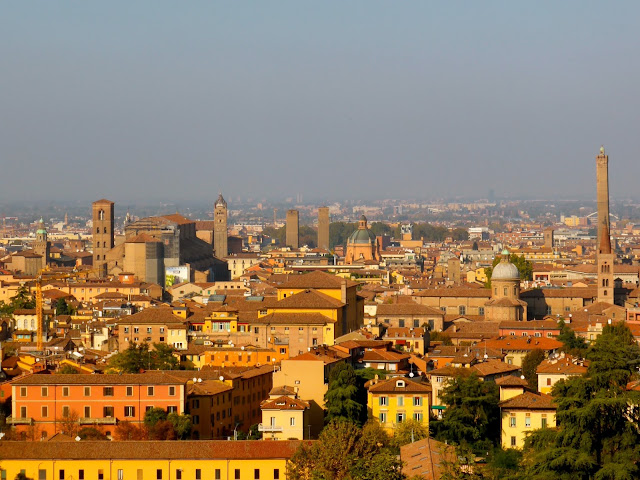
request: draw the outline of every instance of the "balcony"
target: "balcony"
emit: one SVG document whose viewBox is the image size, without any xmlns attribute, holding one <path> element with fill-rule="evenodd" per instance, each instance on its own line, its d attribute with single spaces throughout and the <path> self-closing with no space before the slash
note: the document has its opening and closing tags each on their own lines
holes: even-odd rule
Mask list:
<svg viewBox="0 0 640 480">
<path fill-rule="evenodd" d="M 114 425 L 117 423 L 117 419 L 114 417 L 98 418 L 81 417 L 79 420 L 79 424 L 84 425 Z"/>
<path fill-rule="evenodd" d="M 268 433 L 272 433 L 283 432 L 283 427 L 281 426 L 265 424 L 260 423 L 259 425 L 258 423 L 258 431 L 261 432 Z"/>
<path fill-rule="evenodd" d="M 8 417 L 6 420 L 7 423 L 11 425 L 34 425 L 34 421 L 33 418 L 27 417 L 24 418 L 20 417 Z"/>
</svg>

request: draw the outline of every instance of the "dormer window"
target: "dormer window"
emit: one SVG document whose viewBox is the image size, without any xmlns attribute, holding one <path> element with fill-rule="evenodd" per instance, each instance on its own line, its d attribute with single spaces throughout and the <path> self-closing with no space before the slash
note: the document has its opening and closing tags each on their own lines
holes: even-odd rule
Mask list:
<svg viewBox="0 0 640 480">
<path fill-rule="evenodd" d="M 399 388 L 404 388 L 405 386 L 405 381 L 403 380 L 397 380 L 396 383 L 396 387 Z"/>
</svg>

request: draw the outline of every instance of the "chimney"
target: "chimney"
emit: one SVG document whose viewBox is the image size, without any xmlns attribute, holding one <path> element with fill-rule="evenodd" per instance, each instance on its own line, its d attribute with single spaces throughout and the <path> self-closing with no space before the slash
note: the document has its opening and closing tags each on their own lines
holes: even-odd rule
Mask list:
<svg viewBox="0 0 640 480">
<path fill-rule="evenodd" d="M 343 278 L 341 284 L 341 299 L 343 303 L 347 304 L 347 284 L 346 279 Z"/>
</svg>

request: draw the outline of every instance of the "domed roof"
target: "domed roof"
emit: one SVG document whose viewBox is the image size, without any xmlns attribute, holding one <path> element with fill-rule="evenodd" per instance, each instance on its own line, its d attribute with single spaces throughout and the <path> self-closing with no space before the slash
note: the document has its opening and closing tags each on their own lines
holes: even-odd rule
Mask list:
<svg viewBox="0 0 640 480">
<path fill-rule="evenodd" d="M 347 242 L 349 244 L 367 244 L 367 245 L 375 243 L 376 239 L 376 235 L 367 227 L 367 220 L 363 213 L 360 219 L 358 229 L 349 236 Z"/>
<path fill-rule="evenodd" d="M 36 232 L 38 234 L 46 234 L 47 232 L 47 231 L 44 224 L 43 218 L 42 217 L 39 221 L 39 227 Z"/>
<path fill-rule="evenodd" d="M 518 269 L 514 264 L 510 262 L 509 256 L 509 252 L 503 249 L 501 262 L 497 264 L 492 271 L 491 280 L 520 280 L 520 275 Z"/>
</svg>

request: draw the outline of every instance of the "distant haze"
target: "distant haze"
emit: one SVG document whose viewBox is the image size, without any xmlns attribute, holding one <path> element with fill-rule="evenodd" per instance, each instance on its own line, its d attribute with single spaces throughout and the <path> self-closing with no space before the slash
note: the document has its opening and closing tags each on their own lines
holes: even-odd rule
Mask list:
<svg viewBox="0 0 640 480">
<path fill-rule="evenodd" d="M 460 195 L 532 196 L 595 198 L 595 158 L 602 143 L 610 155 L 611 195 L 618 198 L 635 194 L 640 171 L 640 59 L 640 2 L 551 2 L 405 2 L 349 1 L 171 2 L 155 1 L 89 2 L 3 2 L 0 9 L 0 158 L 2 181 L 0 200 L 90 200 L 105 197 L 118 202 L 157 201 L 213 201 L 220 190 L 228 197 L 280 197 L 299 194 L 317 199 L 409 197 L 420 198 Z"/>
</svg>

